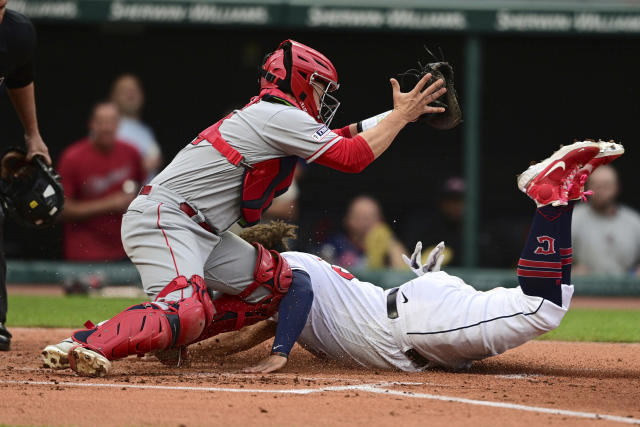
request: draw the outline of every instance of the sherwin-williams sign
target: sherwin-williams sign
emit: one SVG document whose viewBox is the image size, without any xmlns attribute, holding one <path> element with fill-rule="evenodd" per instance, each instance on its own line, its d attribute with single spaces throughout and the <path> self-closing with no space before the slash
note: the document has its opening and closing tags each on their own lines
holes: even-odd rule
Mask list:
<svg viewBox="0 0 640 427">
<path fill-rule="evenodd" d="M 443 9 L 342 7 L 306 6 L 282 3 L 276 4 L 254 3 L 222 3 L 207 1 L 187 1 L 179 2 L 157 1 L 67 0 L 11 0 L 10 8 L 23 13 L 34 19 L 94 22 L 125 22 L 148 23 L 269 26 L 287 28 L 329 28 L 395 31 L 435 31 L 491 33 L 547 33 L 588 34 L 640 34 L 640 7 L 616 11 L 595 11 L 591 10 L 561 11 L 512 10 L 504 9 L 487 10 Z"/>
</svg>

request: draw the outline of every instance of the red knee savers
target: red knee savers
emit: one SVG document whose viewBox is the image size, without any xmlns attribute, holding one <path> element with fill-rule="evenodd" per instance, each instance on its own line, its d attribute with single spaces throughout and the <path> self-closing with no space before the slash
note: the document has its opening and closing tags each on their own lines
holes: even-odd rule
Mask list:
<svg viewBox="0 0 640 427">
<path fill-rule="evenodd" d="M 161 301 L 168 295 L 176 291 L 181 291 L 184 295 L 185 289 L 189 289 L 191 295 L 176 302 L 163 301 L 170 305 L 170 309 L 173 309 L 179 320 L 179 329 L 174 332 L 174 338 L 172 346 L 179 346 L 192 343 L 213 320 L 215 309 L 208 293 L 204 279 L 198 275 L 194 275 L 188 280 L 183 276 L 177 277 L 158 294 L 156 301 Z"/>
<path fill-rule="evenodd" d="M 180 300 L 177 305 L 177 314 L 179 318 L 180 329 L 176 340 L 173 346 L 180 346 L 190 344 L 196 340 L 201 334 L 205 328 L 213 322 L 213 318 L 216 311 L 209 295 L 203 278 L 195 275 L 189 280 L 189 284 L 193 287 L 193 296 Z"/>
</svg>

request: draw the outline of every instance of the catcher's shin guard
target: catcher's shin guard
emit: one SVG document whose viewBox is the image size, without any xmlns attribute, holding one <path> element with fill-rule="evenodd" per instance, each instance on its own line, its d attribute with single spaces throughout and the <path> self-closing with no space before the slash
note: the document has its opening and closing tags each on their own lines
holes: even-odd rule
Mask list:
<svg viewBox="0 0 640 427">
<path fill-rule="evenodd" d="M 203 340 L 224 332 L 233 331 L 269 318 L 275 314 L 283 297 L 287 294 L 293 279 L 292 269 L 286 260 L 276 251 L 267 249 L 258 243 L 253 243 L 258 253 L 256 267 L 254 271 L 254 281 L 238 295 L 223 295 L 214 301 L 215 312 L 213 316 L 213 322 L 207 326 L 195 342 Z M 269 290 L 269 294 L 256 303 L 249 303 L 244 300 L 259 287 L 264 287 Z"/>
<path fill-rule="evenodd" d="M 119 359 L 131 355 L 143 355 L 151 351 L 189 344 L 194 341 L 211 322 L 215 311 L 203 279 L 194 275 L 188 280 L 183 276 L 177 277 L 161 292 L 155 302 L 148 302 L 131 306 L 113 318 L 91 329 L 75 331 L 71 337 L 83 347 L 98 352 L 109 360 Z M 168 296 L 175 296 L 176 292 L 186 297 L 171 301 L 164 300 Z"/>
</svg>

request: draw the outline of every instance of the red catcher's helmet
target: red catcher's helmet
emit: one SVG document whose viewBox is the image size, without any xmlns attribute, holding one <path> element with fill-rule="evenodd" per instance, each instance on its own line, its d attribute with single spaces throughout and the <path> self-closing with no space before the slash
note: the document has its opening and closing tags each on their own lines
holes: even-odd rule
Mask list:
<svg viewBox="0 0 640 427">
<path fill-rule="evenodd" d="M 266 55 L 260 70 L 259 79 L 261 89 L 272 88 L 277 88 L 285 92 L 292 94 L 299 103 L 301 108 L 308 113 L 316 120 L 329 126 L 340 104 L 339 100 L 328 94 L 339 88 L 337 72 L 332 63 L 321 53 L 301 43 L 291 40 L 286 40 L 281 43 L 276 51 L 270 54 Z M 313 95 L 315 89 L 320 99 L 320 107 L 319 112 Z"/>
</svg>

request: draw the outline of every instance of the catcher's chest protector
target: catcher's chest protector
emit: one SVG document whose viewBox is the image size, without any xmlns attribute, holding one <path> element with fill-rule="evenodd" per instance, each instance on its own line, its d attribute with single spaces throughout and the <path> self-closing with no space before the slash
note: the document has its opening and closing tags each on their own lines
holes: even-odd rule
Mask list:
<svg viewBox="0 0 640 427">
<path fill-rule="evenodd" d="M 293 180 L 297 160 L 295 156 L 271 159 L 251 165 L 247 164 L 241 154 L 236 150 L 221 136 L 219 128 L 223 121 L 233 115 L 232 113 L 199 134 L 192 144 L 196 145 L 206 140 L 230 162 L 235 166 L 242 166 L 246 169 L 243 176 L 241 210 L 242 217 L 239 223 L 244 227 L 251 226 L 258 223 L 262 214 L 271 204 L 274 198 L 286 192 Z M 259 96 L 254 98 L 244 108 L 248 107 L 264 98 L 276 98 L 293 105 L 297 106 L 296 102 L 278 89 L 266 89 L 261 92 Z"/>
</svg>

